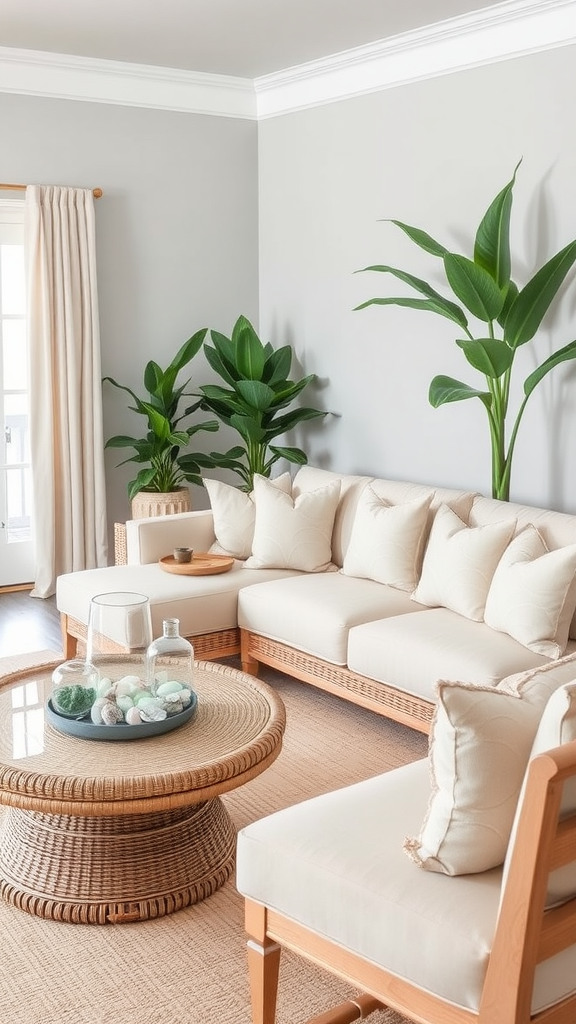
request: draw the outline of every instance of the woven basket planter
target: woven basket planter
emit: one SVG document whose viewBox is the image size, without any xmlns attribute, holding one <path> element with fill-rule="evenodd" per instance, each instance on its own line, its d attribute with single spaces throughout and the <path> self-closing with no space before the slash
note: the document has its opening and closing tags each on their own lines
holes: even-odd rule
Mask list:
<svg viewBox="0 0 576 1024">
<path fill-rule="evenodd" d="M 131 502 L 132 518 L 139 519 L 190 511 L 192 507 L 190 489 L 185 487 L 172 492 L 163 493 L 142 491 L 138 492 Z"/>
</svg>

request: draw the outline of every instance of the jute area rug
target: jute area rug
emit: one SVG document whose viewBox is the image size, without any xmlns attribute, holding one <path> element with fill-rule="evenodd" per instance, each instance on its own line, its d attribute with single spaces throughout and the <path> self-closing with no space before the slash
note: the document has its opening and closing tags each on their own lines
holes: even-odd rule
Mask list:
<svg viewBox="0 0 576 1024">
<path fill-rule="evenodd" d="M 243 922 L 243 903 L 232 880 L 206 901 L 161 919 L 137 924 L 98 926 L 64 924 L 40 920 L 0 901 L 0 1021 L 4 1024 L 251 1024 Z M 224 798 L 237 827 L 301 800 L 358 781 L 427 755 L 427 737 L 269 670 L 261 674 L 280 694 L 287 708 L 287 727 L 283 750 L 276 763 L 261 776 Z M 298 1024 L 351 996 L 351 987 L 286 952 L 282 959 L 277 1024 Z M 0 675 L 24 666 L 53 660 L 49 651 L 19 659 L 0 659 Z M 374 1024 L 405 1024 L 393 1011 L 382 1011 L 367 1018 Z"/>
</svg>

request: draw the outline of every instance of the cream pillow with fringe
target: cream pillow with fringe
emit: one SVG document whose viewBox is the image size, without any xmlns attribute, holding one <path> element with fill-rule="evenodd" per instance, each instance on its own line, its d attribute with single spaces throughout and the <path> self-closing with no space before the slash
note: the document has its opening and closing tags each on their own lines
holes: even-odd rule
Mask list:
<svg viewBox="0 0 576 1024">
<path fill-rule="evenodd" d="M 431 730 L 429 755 L 432 789 L 427 813 L 419 837 L 405 839 L 404 850 L 419 866 L 429 871 L 455 875 L 481 872 L 502 864 L 505 857 L 526 768 L 540 718 L 539 709 L 518 695 L 494 688 L 441 680 L 437 685 L 438 699 Z"/>
</svg>

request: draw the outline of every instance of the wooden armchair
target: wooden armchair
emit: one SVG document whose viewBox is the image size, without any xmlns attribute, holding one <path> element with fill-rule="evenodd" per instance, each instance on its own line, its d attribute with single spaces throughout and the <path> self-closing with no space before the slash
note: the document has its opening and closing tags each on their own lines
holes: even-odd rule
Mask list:
<svg viewBox="0 0 576 1024">
<path fill-rule="evenodd" d="M 564 782 L 576 779 L 576 741 L 533 758 L 527 774 L 525 792 L 505 869 L 493 869 L 482 874 L 453 877 L 422 871 L 402 854 L 398 837 L 421 815 L 423 801 L 415 796 L 422 785 L 421 762 L 282 811 L 245 828 L 238 837 L 238 889 L 245 897 L 253 1024 L 274 1024 L 281 948 L 285 947 L 349 982 L 359 994 L 308 1024 L 348 1024 L 387 1006 L 419 1024 L 571 1024 L 576 1021 L 576 897 L 547 909 L 549 874 L 563 867 L 563 878 L 576 894 L 576 819 L 560 813 Z M 350 881 L 345 874 L 356 873 L 355 860 L 339 855 L 352 833 L 356 833 L 358 872 Z M 366 826 L 366 809 L 372 806 L 372 822 Z M 373 954 L 380 942 L 384 953 Z M 382 898 L 388 901 L 382 914 Z"/>
</svg>

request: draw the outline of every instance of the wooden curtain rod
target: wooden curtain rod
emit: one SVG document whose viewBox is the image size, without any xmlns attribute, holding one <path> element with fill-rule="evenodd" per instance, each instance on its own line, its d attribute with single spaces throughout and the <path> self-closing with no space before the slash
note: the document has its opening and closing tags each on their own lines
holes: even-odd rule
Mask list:
<svg viewBox="0 0 576 1024">
<path fill-rule="evenodd" d="M 27 186 L 23 184 L 12 184 L 0 183 L 0 190 L 5 190 L 26 191 Z M 94 198 L 98 199 L 103 196 L 103 190 L 100 188 L 95 188 L 92 190 Z"/>
</svg>

